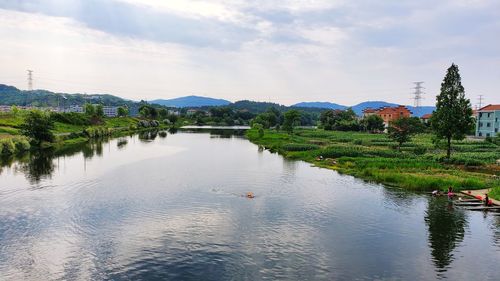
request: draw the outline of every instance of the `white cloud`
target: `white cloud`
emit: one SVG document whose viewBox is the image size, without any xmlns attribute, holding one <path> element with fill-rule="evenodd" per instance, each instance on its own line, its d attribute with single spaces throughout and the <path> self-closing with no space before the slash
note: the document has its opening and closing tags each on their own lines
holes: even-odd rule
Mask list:
<svg viewBox="0 0 500 281">
<path fill-rule="evenodd" d="M 446 68 L 454 61 L 461 67 L 464 85 L 473 99 L 476 93 L 484 94 L 491 102 L 500 102 L 495 92 L 498 87 L 500 71 L 495 67 L 500 61 L 497 34 L 500 28 L 500 5 L 487 1 L 445 1 L 437 3 L 430 1 L 402 1 L 394 3 L 309 0 L 263 1 L 185 1 L 121 0 L 113 2 L 94 0 L 90 2 L 68 1 L 45 0 L 38 2 L 26 1 L 0 3 L 0 36 L 5 39 L 0 46 L 0 58 L 6 67 L 0 68 L 0 81 L 22 87 L 25 83 L 25 68 L 35 68 L 35 85 L 53 90 L 75 92 L 106 92 L 134 99 L 170 98 L 182 95 L 199 94 L 234 100 L 245 99 L 270 100 L 287 104 L 305 100 L 321 100 L 352 104 L 369 99 L 405 103 L 410 103 L 411 81 L 426 80 L 429 105 L 433 102 Z"/>
</svg>

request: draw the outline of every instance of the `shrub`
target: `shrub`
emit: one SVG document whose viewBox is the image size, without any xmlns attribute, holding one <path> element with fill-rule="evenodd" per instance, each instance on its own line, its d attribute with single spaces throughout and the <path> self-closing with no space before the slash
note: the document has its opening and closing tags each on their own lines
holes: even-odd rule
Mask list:
<svg viewBox="0 0 500 281">
<path fill-rule="evenodd" d="M 14 154 L 16 149 L 13 141 L 11 140 L 13 139 L 0 139 L 0 154 L 3 155 L 9 155 Z"/>
<path fill-rule="evenodd" d="M 150 122 L 149 122 L 146 120 L 140 120 L 137 124 L 138 127 L 142 128 L 146 128 L 150 127 Z"/>
<path fill-rule="evenodd" d="M 150 127 L 157 127 L 161 124 L 156 120 L 151 120 L 149 123 Z"/>
<path fill-rule="evenodd" d="M 16 137 L 18 138 L 13 138 L 13 142 L 15 146 L 15 150 L 18 152 L 22 152 L 27 151 L 31 148 L 29 141 L 24 137 Z"/>
</svg>

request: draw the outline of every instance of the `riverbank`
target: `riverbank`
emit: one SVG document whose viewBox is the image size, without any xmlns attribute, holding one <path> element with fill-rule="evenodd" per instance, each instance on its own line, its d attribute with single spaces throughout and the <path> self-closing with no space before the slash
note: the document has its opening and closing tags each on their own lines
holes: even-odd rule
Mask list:
<svg viewBox="0 0 500 281">
<path fill-rule="evenodd" d="M 250 141 L 288 158 L 306 161 L 320 167 L 326 168 L 367 180 L 412 190 L 427 191 L 439 189 L 444 190 L 450 185 L 456 190 L 493 188 L 493 194 L 500 194 L 495 191 L 500 189 L 500 168 L 494 163 L 500 154 L 500 149 L 498 145 L 481 141 L 462 141 L 453 143 L 454 153 L 449 161 L 445 159 L 445 151 L 432 143 L 431 135 L 423 134 L 415 136 L 412 141 L 403 145 L 401 152 L 395 149 L 396 143 L 392 142 L 385 134 L 375 134 L 352 132 L 327 131 L 316 129 L 298 129 L 292 136 L 284 132 L 272 130 L 266 130 L 263 136 L 259 136 L 258 130 L 252 129 L 247 132 L 247 136 Z"/>
<path fill-rule="evenodd" d="M 52 131 L 55 137 L 54 142 L 48 143 L 42 143 L 41 147 L 45 148 L 64 149 L 69 146 L 81 144 L 97 138 L 106 137 L 116 137 L 148 130 L 157 129 L 167 129 L 173 127 L 178 127 L 182 124 L 180 119 L 178 123 L 167 126 L 157 121 L 153 126 L 144 126 L 144 120 L 139 118 L 131 117 L 107 117 L 102 119 L 101 124 L 95 125 L 80 125 L 54 121 L 54 128 Z M 7 143 L 4 147 L 8 147 L 8 152 L 0 146 L 0 154 L 6 155 L 10 155 L 22 153 L 30 149 L 29 144 L 26 147 L 27 139 L 21 135 L 21 127 L 24 121 L 24 114 L 22 112 L 15 114 L 6 113 L 0 114 L 0 145 Z"/>
</svg>

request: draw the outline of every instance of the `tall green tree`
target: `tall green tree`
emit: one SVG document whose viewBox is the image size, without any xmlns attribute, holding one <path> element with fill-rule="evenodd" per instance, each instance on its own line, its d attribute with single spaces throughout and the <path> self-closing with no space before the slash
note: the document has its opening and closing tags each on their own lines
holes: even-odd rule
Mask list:
<svg viewBox="0 0 500 281">
<path fill-rule="evenodd" d="M 54 136 L 51 130 L 54 129 L 54 124 L 49 114 L 38 110 L 34 110 L 29 112 L 25 118 L 24 122 L 21 127 L 21 131 L 23 135 L 29 137 L 34 144 L 39 145 L 42 141 L 51 142 L 54 140 Z"/>
<path fill-rule="evenodd" d="M 464 88 L 461 83 L 461 79 L 457 65 L 453 64 L 448 69 L 441 86 L 440 94 L 437 97 L 436 109 L 431 118 L 431 125 L 437 139 L 445 139 L 447 146 L 447 158 L 449 159 L 451 155 L 451 140 L 461 140 L 465 138 L 467 132 L 470 131 L 474 124 L 471 105 L 469 99 L 465 98 L 465 93 Z"/>
<path fill-rule="evenodd" d="M 284 116 L 283 129 L 288 132 L 291 133 L 293 133 L 294 127 L 300 124 L 301 118 L 301 112 L 297 110 L 290 110 L 286 112 L 285 111 Z"/>
</svg>

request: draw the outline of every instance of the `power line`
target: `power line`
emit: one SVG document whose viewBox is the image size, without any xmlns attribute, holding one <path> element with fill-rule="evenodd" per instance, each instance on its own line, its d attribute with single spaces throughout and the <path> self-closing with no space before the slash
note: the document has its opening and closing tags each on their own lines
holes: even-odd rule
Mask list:
<svg viewBox="0 0 500 281">
<path fill-rule="evenodd" d="M 31 91 L 33 90 L 33 72 L 35 71 L 31 70 L 27 70 L 28 74 L 28 90 Z"/>
</svg>

